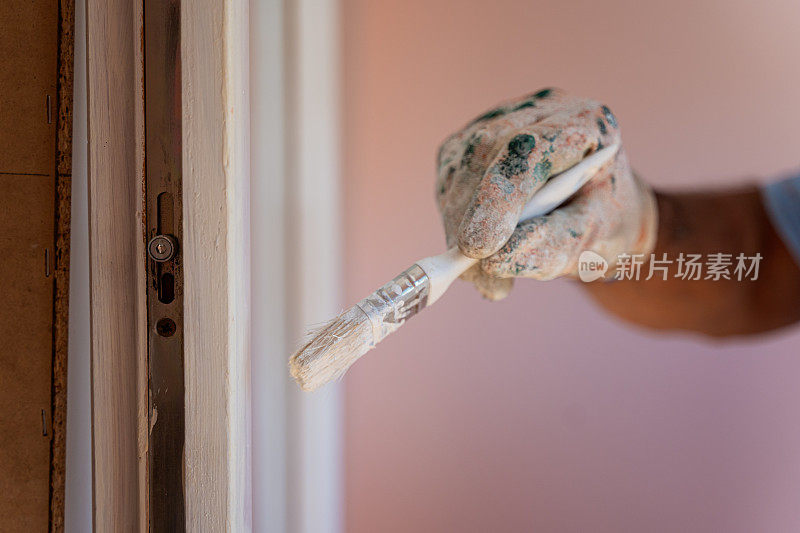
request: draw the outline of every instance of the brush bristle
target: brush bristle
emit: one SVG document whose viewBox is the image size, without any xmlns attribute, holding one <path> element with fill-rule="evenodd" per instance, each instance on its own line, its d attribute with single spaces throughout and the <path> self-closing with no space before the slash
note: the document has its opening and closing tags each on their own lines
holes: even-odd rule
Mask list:
<svg viewBox="0 0 800 533">
<path fill-rule="evenodd" d="M 373 342 L 372 326 L 368 318 L 358 306 L 354 306 L 319 328 L 308 332 L 309 341 L 290 358 L 289 365 L 291 374 L 303 390 L 312 391 L 329 382 L 342 376 L 351 365 L 374 346 Z"/>
</svg>

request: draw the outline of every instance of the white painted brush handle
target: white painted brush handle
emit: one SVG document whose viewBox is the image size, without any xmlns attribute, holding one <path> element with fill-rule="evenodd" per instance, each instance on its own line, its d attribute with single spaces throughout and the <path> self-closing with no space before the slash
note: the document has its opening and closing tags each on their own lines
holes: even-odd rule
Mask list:
<svg viewBox="0 0 800 533">
<path fill-rule="evenodd" d="M 567 170 L 552 178 L 534 194 L 521 213 L 520 221 L 547 214 L 568 199 L 595 175 L 599 169 L 614 157 L 620 146 L 616 144 L 601 149 Z M 443 295 L 453 281 L 478 261 L 462 254 L 457 246 L 442 254 L 422 259 L 416 263 L 430 279 L 430 287 L 426 306 L 430 306 Z"/>
</svg>

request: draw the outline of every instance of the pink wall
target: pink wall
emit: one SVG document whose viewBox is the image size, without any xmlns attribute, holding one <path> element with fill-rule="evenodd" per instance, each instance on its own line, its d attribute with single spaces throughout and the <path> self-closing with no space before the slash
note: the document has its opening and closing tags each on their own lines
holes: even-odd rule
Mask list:
<svg viewBox="0 0 800 533">
<path fill-rule="evenodd" d="M 800 520 L 800 329 L 760 338 L 717 343 L 687 335 L 656 336 L 606 317 L 571 282 L 520 282 L 508 300 L 494 304 L 482 301 L 469 286 L 459 281 L 445 298 L 357 364 L 346 379 L 346 516 L 348 532 L 457 531 L 799 531 Z M 434 158 L 438 143 L 455 128 L 500 100 L 553 84 L 603 101 L 617 113 L 633 165 L 657 187 L 725 185 L 799 166 L 800 3 L 792 0 L 759 3 L 737 0 L 527 2 L 456 0 L 345 0 L 345 194 L 348 302 L 356 301 L 418 258 L 442 250 L 444 241 L 433 196 Z"/>
</svg>

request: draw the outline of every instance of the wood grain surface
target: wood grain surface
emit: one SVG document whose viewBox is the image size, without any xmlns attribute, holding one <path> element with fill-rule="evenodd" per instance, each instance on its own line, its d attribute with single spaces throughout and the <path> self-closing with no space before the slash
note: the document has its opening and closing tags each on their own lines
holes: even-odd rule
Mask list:
<svg viewBox="0 0 800 533">
<path fill-rule="evenodd" d="M 142 24 L 141 3 L 121 0 L 87 0 L 88 137 L 91 319 L 92 351 L 92 399 L 94 526 L 97 531 L 144 531 L 147 527 L 146 485 L 147 405 L 145 370 L 146 358 L 145 255 L 143 237 L 143 114 L 141 34 Z"/>
<path fill-rule="evenodd" d="M 250 466 L 249 247 L 249 202 L 248 14 L 245 0 L 199 0 L 182 4 L 181 35 L 183 106 L 183 189 L 184 211 L 185 341 L 186 437 L 185 450 L 187 531 L 245 531 L 251 528 Z"/>
<path fill-rule="evenodd" d="M 55 445 L 53 438 L 54 279 L 56 188 L 55 170 L 56 140 L 55 108 L 57 80 L 59 9 L 58 0 L 11 1 L 0 2 L 0 58 L 0 185 L 0 272 L 2 303 L 0 312 L 0 442 L 0 531 L 47 531 L 50 518 L 51 477 L 51 445 Z"/>
</svg>

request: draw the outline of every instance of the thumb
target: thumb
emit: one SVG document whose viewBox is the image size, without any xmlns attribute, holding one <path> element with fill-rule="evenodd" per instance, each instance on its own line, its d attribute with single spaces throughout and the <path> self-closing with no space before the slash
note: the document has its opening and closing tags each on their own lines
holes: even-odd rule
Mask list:
<svg viewBox="0 0 800 533">
<path fill-rule="evenodd" d="M 484 299 L 492 301 L 498 301 L 503 299 L 508 296 L 513 286 L 514 278 L 502 278 L 490 276 L 482 270 L 480 264 L 476 264 L 461 275 L 461 279 L 472 283 Z"/>
</svg>

